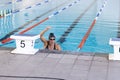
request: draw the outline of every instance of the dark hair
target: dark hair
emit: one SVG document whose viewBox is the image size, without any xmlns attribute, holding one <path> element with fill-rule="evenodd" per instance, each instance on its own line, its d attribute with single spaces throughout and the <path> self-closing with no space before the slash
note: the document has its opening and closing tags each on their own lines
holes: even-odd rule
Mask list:
<svg viewBox="0 0 120 80">
<path fill-rule="evenodd" d="M 55 37 L 54 33 L 50 33 L 49 36 L 49 40 L 52 36 L 53 37 L 55 38 Z"/>
</svg>

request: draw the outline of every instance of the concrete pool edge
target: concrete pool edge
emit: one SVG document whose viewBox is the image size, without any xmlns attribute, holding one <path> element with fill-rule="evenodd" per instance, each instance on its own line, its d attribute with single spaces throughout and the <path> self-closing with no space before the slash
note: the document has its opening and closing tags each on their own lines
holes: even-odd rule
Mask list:
<svg viewBox="0 0 120 80">
<path fill-rule="evenodd" d="M 82 52 L 68 51 L 58 51 L 54 50 L 52 51 L 43 49 L 39 49 L 39 51 L 35 54 L 33 55 L 39 54 L 37 53 L 42 53 L 55 54 L 63 54 L 74 55 L 87 56 L 93 56 L 106 57 L 107 61 L 108 59 L 109 53 L 101 53 L 95 52 L 97 53 L 91 52 Z M 10 52 L 16 48 L 4 47 L 0 47 L 0 50 L 7 51 L 9 51 L 9 53 L 13 54 L 15 54 Z M 20 54 L 23 55 L 30 55 L 28 54 Z"/>
<path fill-rule="evenodd" d="M 111 80 L 114 78 L 115 80 L 119 80 L 119 76 L 120 72 L 119 73 L 120 62 L 118 61 L 111 61 L 107 59 L 108 55 L 109 54 L 100 53 L 102 54 L 96 53 L 75 53 L 68 51 L 50 51 L 40 50 L 34 55 L 21 55 L 13 54 L 9 53 L 15 48 L 2 48 L 4 47 L 0 48 L 0 80 L 7 80 L 11 79 L 18 80 L 28 80 L 30 79 L 34 80 L 38 79 L 43 80 L 47 78 L 48 79 L 49 77 L 49 79 L 53 78 L 53 80 L 59 79 L 62 80 L 83 80 Z M 96 75 L 98 76 L 96 79 Z"/>
</svg>

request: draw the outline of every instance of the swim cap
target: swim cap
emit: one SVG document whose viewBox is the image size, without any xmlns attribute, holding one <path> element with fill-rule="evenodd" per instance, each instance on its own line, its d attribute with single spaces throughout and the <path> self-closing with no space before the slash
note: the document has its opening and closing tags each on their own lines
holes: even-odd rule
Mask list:
<svg viewBox="0 0 120 80">
<path fill-rule="evenodd" d="M 49 40 L 52 36 L 53 37 L 55 38 L 55 37 L 54 33 L 50 33 L 49 36 Z"/>
</svg>

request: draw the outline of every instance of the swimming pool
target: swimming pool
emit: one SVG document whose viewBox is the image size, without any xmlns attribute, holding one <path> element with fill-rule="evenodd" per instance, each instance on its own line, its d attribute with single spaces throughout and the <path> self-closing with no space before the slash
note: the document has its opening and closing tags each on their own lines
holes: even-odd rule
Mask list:
<svg viewBox="0 0 120 80">
<path fill-rule="evenodd" d="M 52 26 L 52 29 L 45 34 L 45 38 L 48 38 L 48 34 L 51 32 L 55 33 L 56 39 L 56 40 L 60 45 L 64 51 L 78 51 L 78 48 L 79 45 L 84 36 L 92 23 L 97 14 L 101 7 L 104 1 L 105 0 L 79 0 L 81 1 L 77 1 L 77 3 L 62 11 L 58 14 L 54 16 L 35 27 L 24 33 L 29 34 L 39 34 L 44 28 L 48 26 Z M 107 1 L 107 3 L 98 19 L 86 41 L 82 48 L 79 51 L 80 52 L 90 52 L 105 53 L 109 53 L 113 52 L 112 46 L 109 45 L 109 39 L 112 37 L 118 37 L 119 27 L 120 23 L 120 14 L 119 7 L 120 3 L 119 0 L 114 0 L 116 1 Z M 63 0 L 65 1 L 57 0 L 52 0 L 42 4 L 40 6 L 36 6 L 29 9 L 27 9 L 5 17 L 4 18 L 0 18 L 1 27 L 0 28 L 0 35 L 1 42 L 5 37 L 6 36 L 11 36 L 8 34 L 17 34 L 23 30 L 35 24 L 61 9 L 62 9 L 66 6 L 72 3 L 77 0 Z M 0 46 L 3 47 L 15 47 L 15 45 L 14 40 L 4 44 L 0 43 Z M 42 49 L 43 47 L 43 43 L 38 39 L 35 44 L 35 48 L 38 48 Z M 63 34 L 65 38 L 60 38 L 63 37 Z M 41 0 L 41 2 L 43 1 L 44 3 L 44 0 Z"/>
</svg>

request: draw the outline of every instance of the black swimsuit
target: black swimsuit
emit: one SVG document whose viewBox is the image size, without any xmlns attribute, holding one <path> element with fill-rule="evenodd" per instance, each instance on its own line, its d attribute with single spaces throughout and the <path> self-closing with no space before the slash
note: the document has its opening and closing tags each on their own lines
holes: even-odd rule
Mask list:
<svg viewBox="0 0 120 80">
<path fill-rule="evenodd" d="M 47 43 L 48 43 L 45 49 L 48 49 L 49 44 L 49 40 Z M 54 43 L 54 47 L 53 50 L 56 50 L 56 47 Z"/>
</svg>

